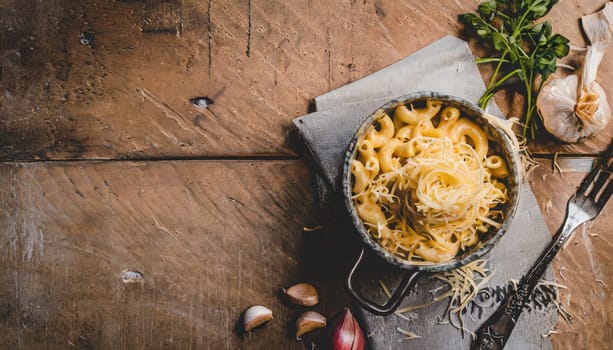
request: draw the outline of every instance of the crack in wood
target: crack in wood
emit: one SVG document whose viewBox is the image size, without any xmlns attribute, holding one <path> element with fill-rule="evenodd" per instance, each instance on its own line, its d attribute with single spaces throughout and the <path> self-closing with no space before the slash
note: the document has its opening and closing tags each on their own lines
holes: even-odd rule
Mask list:
<svg viewBox="0 0 613 350">
<path fill-rule="evenodd" d="M 243 202 L 236 198 L 230 196 L 226 196 L 230 201 L 240 204 L 241 206 L 245 206 L 245 204 Z"/>
<path fill-rule="evenodd" d="M 209 0 L 208 5 L 208 11 L 207 9 L 208 14 L 207 19 L 208 41 L 208 74 L 209 78 L 211 76 L 212 60 L 212 28 L 211 11 L 212 1 L 214 0 Z"/>
<path fill-rule="evenodd" d="M 177 33 L 177 38 L 182 33 L 183 29 L 182 17 L 183 5 L 183 0 L 181 0 L 179 6 L 178 12 L 177 14 L 178 18 Z"/>
<path fill-rule="evenodd" d="M 170 156 L 148 157 L 133 157 L 127 156 L 119 158 L 83 158 L 75 159 L 67 158 L 45 159 L 21 159 L 17 160 L 5 159 L 0 159 L 0 165 L 13 165 L 35 163 L 63 163 L 68 164 L 81 162 L 85 163 L 89 162 L 94 163 L 119 162 L 161 162 L 184 161 L 210 161 L 221 162 L 252 161 L 301 161 L 300 157 L 296 155 L 272 154 L 254 154 L 252 155 L 235 155 L 213 156 Z M 108 185 L 105 180 L 105 184 Z"/>
<path fill-rule="evenodd" d="M 193 129 L 186 125 L 187 120 L 182 114 L 165 102 L 145 88 L 137 88 L 137 92 L 152 103 L 158 108 L 169 118 L 175 121 L 178 125 L 182 129 L 189 132 L 194 133 Z"/>
<path fill-rule="evenodd" d="M 141 32 L 144 34 L 168 34 L 177 35 L 181 32 L 176 28 L 154 28 L 150 29 L 143 29 Z"/>
<path fill-rule="evenodd" d="M 248 3 L 248 25 L 247 36 L 247 40 L 246 57 L 250 57 L 251 46 L 251 42 L 252 22 L 252 15 L 251 4 L 251 0 L 249 0 Z"/>
</svg>

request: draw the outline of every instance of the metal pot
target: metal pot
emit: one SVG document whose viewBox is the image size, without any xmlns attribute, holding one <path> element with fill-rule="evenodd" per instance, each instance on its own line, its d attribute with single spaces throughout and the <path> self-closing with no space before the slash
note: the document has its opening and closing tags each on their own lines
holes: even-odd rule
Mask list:
<svg viewBox="0 0 613 350">
<path fill-rule="evenodd" d="M 420 92 L 401 97 L 385 104 L 370 115 L 362 124 L 354 136 L 347 149 L 343 172 L 342 187 L 345 206 L 349 213 L 353 225 L 363 242 L 365 246 L 389 263 L 406 271 L 401 281 L 388 301 L 382 305 L 374 302 L 357 292 L 354 286 L 355 274 L 365 255 L 364 247 L 349 273 L 346 280 L 346 286 L 349 292 L 360 306 L 376 315 L 386 315 L 395 311 L 405 295 L 420 275 L 430 273 L 437 273 L 458 268 L 483 256 L 497 243 L 507 230 L 514 216 L 519 199 L 519 193 L 521 177 L 521 163 L 517 154 L 513 149 L 511 138 L 501 129 L 492 125 L 483 117 L 484 111 L 469 102 L 457 97 L 430 92 Z M 492 228 L 486 233 L 481 235 L 481 243 L 466 251 L 462 252 L 450 261 L 425 265 L 414 264 L 390 253 L 380 245 L 369 233 L 358 215 L 352 199 L 352 187 L 351 160 L 355 159 L 357 142 L 374 122 L 377 115 L 382 111 L 389 112 L 400 104 L 423 103 L 427 98 L 441 101 L 444 105 L 458 108 L 464 116 L 481 126 L 498 147 L 497 152 L 505 159 L 509 169 L 510 175 L 507 180 L 509 201 L 504 210 L 504 221 L 499 229 Z"/>
</svg>

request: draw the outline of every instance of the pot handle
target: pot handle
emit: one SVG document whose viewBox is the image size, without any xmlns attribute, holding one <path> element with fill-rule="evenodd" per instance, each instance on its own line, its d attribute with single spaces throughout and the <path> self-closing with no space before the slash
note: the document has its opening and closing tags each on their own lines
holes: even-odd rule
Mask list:
<svg viewBox="0 0 613 350">
<path fill-rule="evenodd" d="M 360 306 L 371 313 L 382 316 L 388 315 L 392 313 L 396 310 L 406 293 L 413 285 L 416 280 L 422 273 L 419 271 L 406 271 L 402 279 L 389 299 L 385 304 L 380 305 L 363 296 L 354 289 L 354 277 L 357 270 L 365 255 L 365 249 L 362 247 L 359 257 L 350 270 L 346 280 L 346 287 L 348 291 L 355 299 Z"/>
</svg>

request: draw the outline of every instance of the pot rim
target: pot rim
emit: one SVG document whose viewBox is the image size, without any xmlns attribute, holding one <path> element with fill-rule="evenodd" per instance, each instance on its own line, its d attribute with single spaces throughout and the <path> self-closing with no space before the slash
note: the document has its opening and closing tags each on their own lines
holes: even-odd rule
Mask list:
<svg viewBox="0 0 613 350">
<path fill-rule="evenodd" d="M 389 263 L 402 269 L 429 272 L 437 272 L 446 271 L 460 267 L 478 259 L 490 251 L 507 231 L 513 220 L 518 205 L 521 182 L 521 162 L 517 153 L 513 151 L 513 144 L 510 138 L 504 130 L 490 123 L 483 117 L 484 111 L 475 105 L 459 97 L 428 91 L 422 91 L 401 96 L 386 103 L 379 107 L 364 120 L 354 135 L 347 148 L 343 169 L 342 188 L 345 207 L 348 212 L 354 227 L 360 235 L 363 243 Z M 422 101 L 427 99 L 436 99 L 459 108 L 472 119 L 480 119 L 496 132 L 510 167 L 510 174 L 508 194 L 510 201 L 505 212 L 505 218 L 501 226 L 490 238 L 483 242 L 481 246 L 464 255 L 445 262 L 424 265 L 414 264 L 387 251 L 369 233 L 357 214 L 352 198 L 351 173 L 351 160 L 355 158 L 357 140 L 362 136 L 380 112 L 388 110 L 402 103 L 409 103 Z"/>
</svg>

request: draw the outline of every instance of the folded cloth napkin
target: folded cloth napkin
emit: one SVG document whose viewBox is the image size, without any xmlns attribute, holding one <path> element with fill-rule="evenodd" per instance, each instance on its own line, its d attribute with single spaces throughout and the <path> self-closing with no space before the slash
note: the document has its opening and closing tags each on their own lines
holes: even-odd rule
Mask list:
<svg viewBox="0 0 613 350">
<path fill-rule="evenodd" d="M 346 148 L 361 122 L 382 104 L 396 97 L 419 91 L 432 91 L 457 96 L 472 102 L 476 102 L 485 89 L 484 84 L 469 47 L 466 42 L 452 36 L 447 36 L 406 58 L 364 78 L 315 98 L 316 112 L 295 119 L 294 123 L 303 142 L 318 168 L 317 178 L 319 199 L 324 205 L 327 199 L 340 194 L 342 169 Z M 407 313 L 408 321 L 395 315 L 380 317 L 364 312 L 362 316 L 366 327 L 365 334 L 371 334 L 370 343 L 375 349 L 409 348 L 414 349 L 469 349 L 470 337 L 448 324 L 436 323 L 444 313 L 448 303 L 443 302 Z M 490 265 L 495 271 L 490 283 L 491 292 L 500 292 L 512 279 L 519 280 L 538 257 L 551 238 L 533 194 L 526 182 L 522 187 L 518 209 L 511 228 L 488 255 Z M 553 327 L 557 318 L 557 312 L 553 306 L 535 309 L 522 315 L 505 349 L 551 349 L 549 338 L 541 336 Z M 438 285 L 431 279 L 422 277 L 414 291 L 407 296 L 401 306 L 419 305 L 432 299 L 431 290 Z M 473 309 L 464 315 L 464 326 L 469 330 L 475 330 L 495 309 L 495 304 L 489 307 Z M 402 341 L 403 336 L 396 331 L 398 327 L 413 332 L 422 338 Z M 365 290 L 366 294 L 380 292 L 374 280 Z M 491 104 L 489 114 L 503 115 L 495 105 Z M 545 277 L 551 280 L 553 274 L 549 269 Z"/>
</svg>

